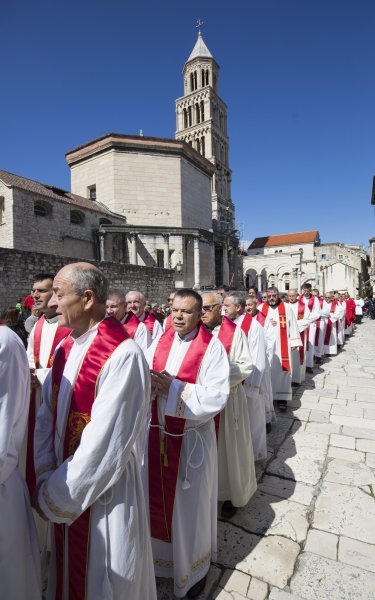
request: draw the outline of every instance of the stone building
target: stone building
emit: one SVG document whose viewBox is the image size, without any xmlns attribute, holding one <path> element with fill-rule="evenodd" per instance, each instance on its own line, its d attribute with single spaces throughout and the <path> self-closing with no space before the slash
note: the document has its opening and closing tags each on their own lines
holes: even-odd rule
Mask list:
<svg viewBox="0 0 375 600">
<path fill-rule="evenodd" d="M 322 244 L 318 230 L 311 231 L 255 238 L 247 250 L 247 255 L 243 259 L 243 270 L 246 288 L 254 284 L 261 290 L 275 284 L 283 293 L 291 288 L 301 289 L 303 283 L 310 283 L 322 293 L 331 289 L 348 290 L 351 295 L 355 295 L 366 279 L 367 273 L 366 253 L 361 246 L 351 246 L 339 243 Z"/>
<path fill-rule="evenodd" d="M 101 260 L 107 260 L 111 253 L 115 260 L 126 263 L 176 269 L 176 286 L 200 287 L 214 285 L 214 251 L 212 227 L 211 194 L 211 180 L 214 168 L 210 162 L 184 142 L 170 139 L 123 135 L 112 133 L 92 141 L 67 153 L 66 158 L 71 171 L 71 188 L 74 193 L 87 198 L 94 197 L 111 210 L 126 219 L 126 224 L 102 224 L 99 231 Z"/>
<path fill-rule="evenodd" d="M 99 257 L 99 246 L 98 229 L 104 223 L 118 225 L 126 222 L 125 218 L 120 215 L 116 215 L 104 205 L 97 201 L 71 193 L 67 191 L 10 173 L 6 171 L 0 170 L 0 247 L 51 254 L 88 259 L 94 259 Z"/>
<path fill-rule="evenodd" d="M 237 259 L 239 243 L 235 223 L 235 210 L 231 195 L 231 184 L 232 174 L 229 164 L 229 141 L 227 127 L 227 107 L 219 95 L 219 67 L 204 41 L 200 30 L 196 43 L 183 69 L 184 95 L 176 100 L 176 138 L 185 141 L 211 162 L 215 168 L 211 184 L 212 224 L 214 236 L 216 284 L 225 283 L 237 284 Z"/>
</svg>

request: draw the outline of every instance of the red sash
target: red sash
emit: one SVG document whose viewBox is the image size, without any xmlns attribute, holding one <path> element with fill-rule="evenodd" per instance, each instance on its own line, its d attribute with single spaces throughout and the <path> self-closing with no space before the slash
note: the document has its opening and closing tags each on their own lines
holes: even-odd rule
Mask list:
<svg viewBox="0 0 375 600">
<path fill-rule="evenodd" d="M 283 371 L 290 372 L 290 367 L 288 347 L 288 334 L 287 325 L 286 310 L 285 305 L 282 300 L 278 305 L 279 320 L 280 330 L 281 354 L 281 358 L 282 368 Z M 269 303 L 264 303 L 260 309 L 259 309 L 266 318 L 269 310 Z"/>
<path fill-rule="evenodd" d="M 144 324 L 145 324 L 152 338 L 154 326 L 156 320 L 155 316 L 149 312 L 145 314 Z"/>
<path fill-rule="evenodd" d="M 253 316 L 246 312 L 243 320 L 241 324 L 241 328 L 247 336 L 250 330 L 252 322 Z"/>
<path fill-rule="evenodd" d="M 105 364 L 113 352 L 128 336 L 120 322 L 111 317 L 103 320 L 98 327 L 98 332 L 87 352 L 83 361 L 73 388 L 63 443 L 63 459 L 65 460 L 74 454 L 79 445 L 83 430 L 90 420 L 92 407 L 96 396 L 98 379 Z M 68 563 L 65 567 L 68 571 L 69 590 L 68 594 L 69 600 L 86 600 L 87 568 L 89 549 L 90 515 L 92 509 L 89 508 L 69 526 L 68 547 Z M 68 337 L 61 345 L 56 354 L 52 370 L 52 405 L 54 416 L 54 436 L 55 431 L 59 390 L 66 362 L 74 342 L 73 337 Z M 64 525 L 55 524 L 56 566 L 57 575 L 56 584 L 56 600 L 62 600 L 64 585 Z"/>
<path fill-rule="evenodd" d="M 316 332 L 315 336 L 314 345 L 317 346 L 319 345 L 320 328 L 321 322 L 321 317 L 320 317 L 315 321 L 316 325 Z M 322 309 L 324 299 L 322 297 L 318 297 L 319 302 L 320 306 L 320 309 Z"/>
<path fill-rule="evenodd" d="M 131 339 L 134 339 L 137 330 L 140 322 L 138 318 L 134 313 L 130 311 L 127 315 L 123 324 L 123 328 L 124 327 L 126 332 Z"/>
<path fill-rule="evenodd" d="M 301 332 L 300 333 L 301 340 L 302 342 L 302 346 L 299 346 L 300 365 L 303 365 L 304 361 L 304 347 L 305 331 Z M 305 309 L 305 305 L 302 299 L 298 301 L 298 315 L 297 320 L 300 320 L 304 318 Z M 311 308 L 309 306 L 310 310 L 311 312 Z"/>
<path fill-rule="evenodd" d="M 159 425 L 157 403 L 157 398 L 151 402 L 151 424 L 149 432 L 148 458 L 149 464 L 148 472 L 149 484 L 149 500 L 151 533 L 152 537 L 170 543 L 172 539 L 172 522 L 174 502 L 185 423 L 185 418 L 164 416 L 164 431 L 177 435 L 162 435 Z M 195 383 L 197 379 L 202 360 L 213 335 L 200 323 L 197 336 L 193 339 L 175 378 L 188 383 Z M 175 334 L 174 329 L 170 327 L 160 338 L 155 351 L 153 363 L 153 369 L 159 372 L 164 371 L 173 342 Z"/>
<path fill-rule="evenodd" d="M 231 348 L 235 332 L 237 327 L 235 323 L 228 318 L 224 316 L 219 331 L 218 338 L 222 343 L 226 351 L 228 356 Z M 216 438 L 218 442 L 220 419 L 221 411 L 214 418 Z"/>
<path fill-rule="evenodd" d="M 166 318 L 164 324 L 164 331 L 167 331 L 172 325 L 172 314 L 170 313 Z"/>
<path fill-rule="evenodd" d="M 331 334 L 333 324 L 330 318 L 328 318 L 325 336 L 324 341 L 324 345 L 329 345 L 329 342 Z M 330 314 L 334 314 L 337 304 L 338 306 L 338 302 L 337 300 L 333 300 L 331 304 L 330 313 Z M 338 324 L 336 320 L 336 328 Z"/>
<path fill-rule="evenodd" d="M 308 300 L 307 305 L 310 311 L 311 312 L 313 308 L 314 302 L 315 297 L 312 294 Z M 305 305 L 304 299 L 305 297 L 302 293 L 302 295 L 300 295 L 299 300 L 300 301 L 304 302 Z"/>
<path fill-rule="evenodd" d="M 266 318 L 264 314 L 259 310 L 257 310 L 257 312 L 254 318 L 259 322 L 262 327 L 264 327 L 265 322 Z"/>
<path fill-rule="evenodd" d="M 32 389 L 30 393 L 30 400 L 28 422 L 26 465 L 25 478 L 29 491 L 31 497 L 35 491 L 36 479 L 34 461 L 34 435 L 36 415 L 36 389 Z M 43 314 L 35 324 L 33 332 L 34 342 L 33 346 L 34 354 L 34 363 L 36 369 L 41 368 L 40 361 L 40 354 L 42 331 L 44 325 L 46 321 Z M 60 341 L 69 335 L 72 330 L 68 328 L 58 326 L 53 340 L 46 368 L 51 368 L 55 350 Z"/>
</svg>

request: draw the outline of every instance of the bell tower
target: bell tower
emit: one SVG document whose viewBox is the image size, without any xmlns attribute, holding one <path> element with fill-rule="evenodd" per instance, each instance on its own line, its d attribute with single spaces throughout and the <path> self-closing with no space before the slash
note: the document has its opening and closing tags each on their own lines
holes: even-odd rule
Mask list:
<svg viewBox="0 0 375 600">
<path fill-rule="evenodd" d="M 184 96 L 176 100 L 176 139 L 185 141 L 216 166 L 211 190 L 213 231 L 230 237 L 234 232 L 234 207 L 231 197 L 231 172 L 228 161 L 229 139 L 227 133 L 227 107 L 219 95 L 219 67 L 205 43 L 199 28 L 197 42 L 183 68 Z M 199 27 L 203 24 L 198 22 Z"/>
</svg>

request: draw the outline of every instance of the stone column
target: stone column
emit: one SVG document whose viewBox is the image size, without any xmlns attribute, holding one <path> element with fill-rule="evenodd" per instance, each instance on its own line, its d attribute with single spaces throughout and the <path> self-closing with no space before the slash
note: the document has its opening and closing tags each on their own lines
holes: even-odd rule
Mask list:
<svg viewBox="0 0 375 600">
<path fill-rule="evenodd" d="M 105 260 L 105 233 L 101 232 L 99 233 L 100 249 L 100 262 L 106 261 Z"/>
<path fill-rule="evenodd" d="M 200 289 L 200 264 L 199 243 L 199 237 L 194 237 L 194 284 L 193 288 L 196 289 Z"/>
<path fill-rule="evenodd" d="M 229 284 L 229 269 L 228 252 L 228 248 L 226 244 L 223 248 L 223 282 L 226 286 L 227 285 Z"/>
<path fill-rule="evenodd" d="M 163 234 L 164 246 L 164 267 L 165 269 L 169 269 L 170 268 L 169 251 L 169 234 Z"/>
<path fill-rule="evenodd" d="M 258 273 L 257 275 L 258 283 L 257 288 L 258 286 L 258 291 L 262 291 L 262 273 Z"/>
<path fill-rule="evenodd" d="M 133 233 L 130 235 L 131 241 L 131 264 L 136 265 L 137 265 L 137 234 Z"/>
<path fill-rule="evenodd" d="M 297 275 L 297 287 L 299 294 L 301 291 L 301 272 L 302 271 L 298 270 Z"/>
</svg>

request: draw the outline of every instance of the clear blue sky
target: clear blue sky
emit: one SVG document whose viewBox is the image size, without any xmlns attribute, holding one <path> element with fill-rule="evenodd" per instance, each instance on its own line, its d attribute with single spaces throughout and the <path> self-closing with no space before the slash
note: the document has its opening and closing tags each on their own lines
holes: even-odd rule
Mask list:
<svg viewBox="0 0 375 600">
<path fill-rule="evenodd" d="M 187 3 L 169 0 L 131 2 L 124 0 L 0 0 L 0 55 L 2 59 L 0 94 L 0 168 L 70 190 L 69 172 L 64 155 L 69 150 L 107 132 L 138 134 L 141 128 L 145 135 L 173 138 L 175 133 L 175 99 L 183 95 L 182 69 L 196 41 L 195 21 L 199 18 L 204 21 L 203 38 L 220 66 L 220 95 L 227 104 L 230 141 L 230 165 L 233 171 L 232 196 L 244 238 L 251 241 L 255 236 L 319 229 L 323 241 L 368 244 L 368 239 L 375 235 L 374 209 L 370 205 L 372 177 L 375 173 L 375 0 L 191 0 Z"/>
</svg>

